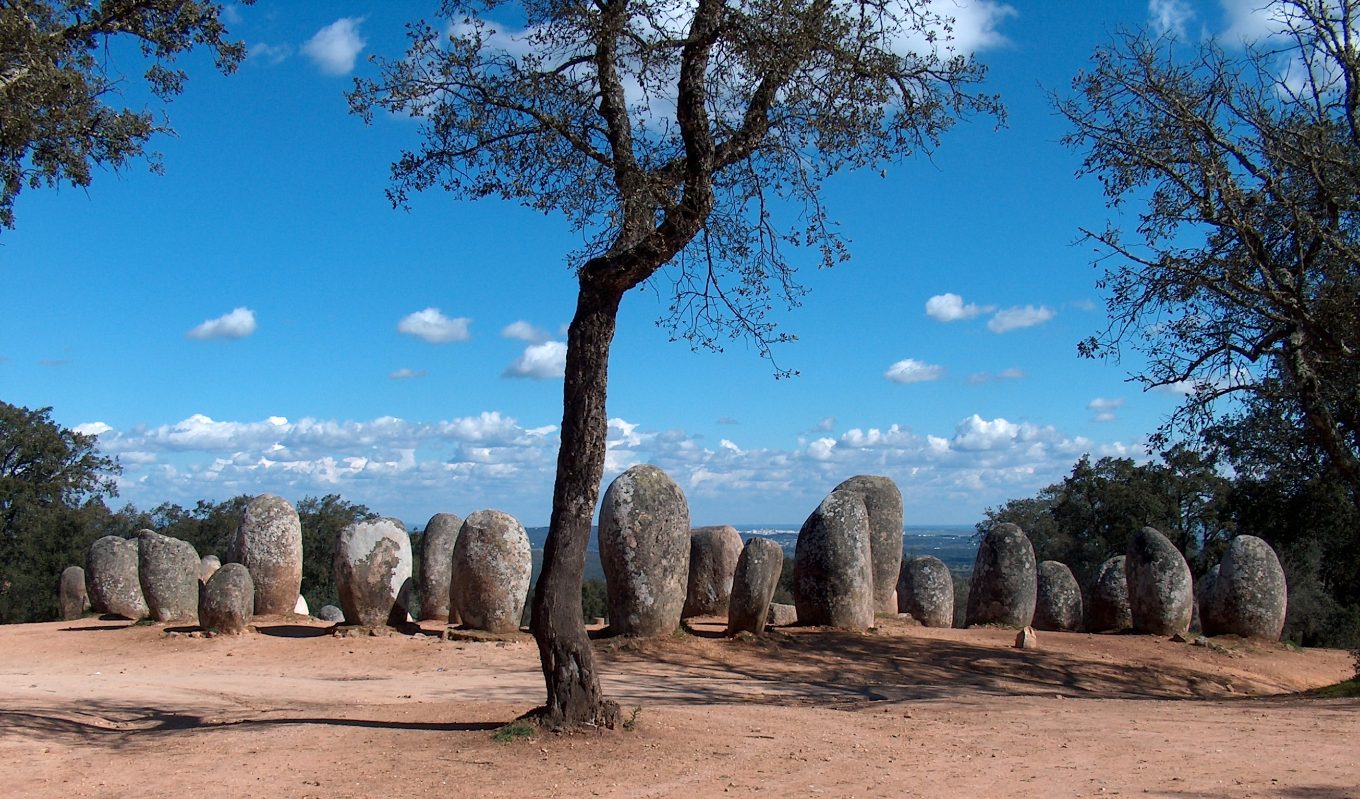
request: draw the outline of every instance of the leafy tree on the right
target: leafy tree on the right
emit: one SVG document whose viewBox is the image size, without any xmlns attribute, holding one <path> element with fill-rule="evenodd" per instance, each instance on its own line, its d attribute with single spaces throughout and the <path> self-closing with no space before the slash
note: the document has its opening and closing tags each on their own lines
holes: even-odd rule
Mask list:
<svg viewBox="0 0 1360 799">
<path fill-rule="evenodd" d="M 1074 80 L 1074 95 L 1053 100 L 1074 127 L 1065 142 L 1086 155 L 1082 172 L 1100 178 L 1111 208 L 1137 207 L 1137 225 L 1128 234 L 1113 225 L 1086 233 L 1108 266 L 1100 286 L 1106 290 L 1110 325 L 1079 348 L 1087 356 L 1118 358 L 1125 345 L 1147 355 L 1147 366 L 1134 376 L 1146 386 L 1185 392 L 1186 400 L 1157 435 L 1163 444 L 1177 431 L 1195 431 L 1234 420 L 1269 420 L 1279 437 L 1306 444 L 1360 508 L 1360 144 L 1360 53 L 1354 45 L 1360 6 L 1351 0 L 1278 0 L 1267 7 L 1276 32 L 1256 43 L 1183 42 L 1144 31 L 1121 32 L 1094 54 L 1092 68 Z"/>
</svg>

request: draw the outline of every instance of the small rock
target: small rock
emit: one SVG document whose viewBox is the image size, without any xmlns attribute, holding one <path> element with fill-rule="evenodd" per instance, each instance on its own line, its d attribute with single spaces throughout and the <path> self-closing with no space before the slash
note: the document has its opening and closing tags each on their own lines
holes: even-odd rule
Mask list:
<svg viewBox="0 0 1360 799">
<path fill-rule="evenodd" d="M 310 616 L 308 604 L 302 595 L 298 595 L 296 602 L 293 609 L 294 614 L 302 616 Z"/>
<path fill-rule="evenodd" d="M 777 603 L 771 603 L 767 616 L 767 627 L 786 626 L 792 626 L 797 624 L 799 619 L 795 605 Z"/>
<path fill-rule="evenodd" d="M 328 604 L 322 606 L 317 612 L 316 617 L 320 620 L 330 622 L 344 622 L 344 616 L 343 612 L 338 606 Z"/>
<path fill-rule="evenodd" d="M 1170 640 L 1175 643 L 1189 643 L 1190 639 L 1184 634 L 1178 632 L 1172 636 L 1171 636 Z"/>
<path fill-rule="evenodd" d="M 1014 645 L 1015 648 L 1035 650 L 1039 648 L 1037 635 L 1032 627 L 1026 626 L 1017 635 Z"/>
<path fill-rule="evenodd" d="M 218 556 L 209 554 L 202 557 L 200 561 L 200 566 L 199 579 L 200 583 L 205 584 L 211 577 L 222 565 Z"/>
</svg>

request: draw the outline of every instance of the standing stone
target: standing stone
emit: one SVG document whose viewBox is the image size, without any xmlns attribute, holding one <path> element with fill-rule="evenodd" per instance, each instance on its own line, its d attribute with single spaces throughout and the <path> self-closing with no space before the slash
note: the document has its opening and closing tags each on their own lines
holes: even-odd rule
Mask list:
<svg viewBox="0 0 1360 799">
<path fill-rule="evenodd" d="M 1032 626 L 1037 630 L 1075 632 L 1080 628 L 1083 616 L 1083 605 L 1080 587 L 1068 566 L 1056 561 L 1049 560 L 1038 563 L 1037 570 L 1036 606 Z"/>
<path fill-rule="evenodd" d="M 683 616 L 724 616 L 728 614 L 735 569 L 743 548 L 740 534 L 733 527 L 724 525 L 698 528 L 691 531 L 687 590 Z"/>
<path fill-rule="evenodd" d="M 955 597 L 952 576 L 947 566 L 940 560 L 932 556 L 923 555 L 914 557 L 903 563 L 897 586 L 897 612 L 909 614 L 925 627 L 948 628 L 953 626 Z"/>
<path fill-rule="evenodd" d="M 249 569 L 239 563 L 228 563 L 213 573 L 204 586 L 199 611 L 199 623 L 205 630 L 226 634 L 240 634 L 245 632 L 254 614 L 254 604 L 255 590 Z"/>
<path fill-rule="evenodd" d="M 292 612 L 297 615 L 304 616 L 309 616 L 310 614 L 308 604 L 304 596 L 299 595 L 296 600 L 295 605 Z"/>
<path fill-rule="evenodd" d="M 457 537 L 451 560 L 449 607 L 459 615 L 463 624 L 471 628 L 498 633 L 518 631 L 530 582 L 532 567 L 532 552 L 527 533 L 519 521 L 509 514 L 494 510 L 481 510 L 468 515 Z"/>
<path fill-rule="evenodd" d="M 688 575 L 690 542 L 688 505 L 680 488 L 663 470 L 651 465 L 637 465 L 618 476 L 607 489 L 601 506 L 598 537 L 601 560 L 606 579 L 611 632 L 639 637 L 667 636 L 678 627 L 684 606 Z"/>
<path fill-rule="evenodd" d="M 1135 631 L 1165 636 L 1188 633 L 1193 611 L 1193 582 L 1189 568 L 1183 556 L 1163 534 L 1151 527 L 1145 527 L 1129 540 L 1126 556 L 1126 574 L 1133 627 Z"/>
<path fill-rule="evenodd" d="M 450 579 L 454 551 L 464 520 L 455 514 L 447 513 L 436 513 L 428 522 L 423 532 L 420 575 L 421 619 L 447 621 L 457 625 L 460 621 L 450 604 Z"/>
<path fill-rule="evenodd" d="M 199 582 L 205 584 L 217 570 L 221 568 L 221 560 L 215 555 L 205 555 L 200 560 Z"/>
<path fill-rule="evenodd" d="M 137 541 L 114 536 L 105 536 L 92 544 L 88 553 L 85 567 L 88 593 L 93 607 L 98 612 L 122 616 L 134 620 L 144 618 L 149 614 L 141 588 L 138 573 L 139 554 Z"/>
<path fill-rule="evenodd" d="M 283 498 L 270 494 L 263 494 L 254 498 L 245 509 L 240 524 L 229 542 L 227 560 L 243 564 L 250 570 L 255 590 L 255 612 L 260 615 L 286 614 L 292 611 L 301 589 L 302 571 L 302 538 L 299 517 L 293 505 Z"/>
<path fill-rule="evenodd" d="M 194 547 L 186 541 L 142 529 L 138 535 L 140 585 L 149 610 L 149 616 L 157 622 L 196 622 L 198 617 L 199 579 L 201 559 Z"/>
<path fill-rule="evenodd" d="M 63 620 L 72 620 L 80 618 L 90 606 L 86 585 L 85 570 L 77 565 L 66 568 L 61 574 L 59 582 L 59 603 Z"/>
<path fill-rule="evenodd" d="M 1037 598 L 1037 568 L 1032 544 L 1020 528 L 1010 522 L 993 526 L 985 536 L 976 555 L 966 611 L 966 624 L 998 624 L 1026 627 L 1032 624 Z"/>
<path fill-rule="evenodd" d="M 1194 598 L 1190 630 L 1191 634 L 1205 634 L 1203 616 L 1214 590 L 1221 567 L 1221 564 L 1214 564 L 1203 577 L 1195 582 L 1194 591 Z"/>
<path fill-rule="evenodd" d="M 884 476 L 858 475 L 843 482 L 832 491 L 846 490 L 858 493 L 863 500 L 868 518 L 873 577 L 874 611 L 882 613 L 898 613 L 899 602 L 892 597 L 898 583 L 903 551 L 904 527 L 903 501 L 900 491 L 893 480 Z"/>
<path fill-rule="evenodd" d="M 348 624 L 372 627 L 405 623 L 408 613 L 412 571 L 412 553 L 408 534 L 402 522 L 392 517 L 355 522 L 342 529 L 336 544 L 334 559 L 334 578 L 345 620 Z M 256 596 L 261 595 L 257 586 Z"/>
<path fill-rule="evenodd" d="M 866 629 L 874 625 L 873 573 L 868 514 L 861 493 L 854 491 L 832 491 L 802 525 L 797 539 L 793 577 L 793 594 L 800 624 L 829 626 L 853 630 Z"/>
<path fill-rule="evenodd" d="M 1121 555 L 1109 559 L 1100 566 L 1095 582 L 1092 588 L 1089 613 L 1090 619 L 1090 628 L 1092 632 L 1116 632 L 1131 629 L 1133 624 L 1129 601 L 1129 596 L 1125 565 L 1126 557 Z"/>
<path fill-rule="evenodd" d="M 768 619 L 771 602 L 777 589 L 784 558 L 782 548 L 775 542 L 767 538 L 754 537 L 746 542 L 738 557 L 731 586 L 730 599 L 727 611 L 728 621 L 727 634 L 732 635 L 744 631 L 759 635 L 764 632 Z"/>
<path fill-rule="evenodd" d="M 1279 639 L 1286 618 L 1288 590 L 1285 575 L 1275 552 L 1265 540 L 1254 536 L 1240 535 L 1232 540 L 1218 568 L 1218 573 L 1211 587 L 1206 587 L 1202 608 L 1204 633 L 1209 635 L 1232 634 L 1275 641 Z"/>
<path fill-rule="evenodd" d="M 334 605 L 327 604 L 322 606 L 318 611 L 316 616 L 319 620 L 329 622 L 344 622 L 344 613 L 340 608 Z"/>
</svg>

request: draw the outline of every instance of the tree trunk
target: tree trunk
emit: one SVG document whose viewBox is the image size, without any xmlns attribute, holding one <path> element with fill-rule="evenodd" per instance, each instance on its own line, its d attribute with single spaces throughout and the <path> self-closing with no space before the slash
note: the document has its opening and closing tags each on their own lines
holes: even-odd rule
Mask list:
<svg viewBox="0 0 1360 799">
<path fill-rule="evenodd" d="M 606 455 L 607 422 L 606 405 L 608 358 L 622 293 L 597 288 L 583 274 L 576 313 L 569 329 L 564 386 L 564 411 L 549 533 L 545 544 L 543 568 L 535 589 L 531 625 L 538 645 L 547 691 L 547 704 L 537 712 L 541 722 L 552 727 L 573 727 L 590 724 L 614 728 L 619 718 L 618 704 L 604 699 L 596 672 L 594 653 L 582 619 L 581 591 L 587 551 Z"/>
</svg>

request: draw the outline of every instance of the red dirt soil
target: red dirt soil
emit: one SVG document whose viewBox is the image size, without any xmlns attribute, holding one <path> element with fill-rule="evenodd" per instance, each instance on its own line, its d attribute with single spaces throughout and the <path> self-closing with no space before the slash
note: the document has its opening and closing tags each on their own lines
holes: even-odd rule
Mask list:
<svg viewBox="0 0 1360 799">
<path fill-rule="evenodd" d="M 929 630 L 885 618 L 871 634 L 793 628 L 761 640 L 724 640 L 716 623 L 694 623 L 692 634 L 649 643 L 597 640 L 607 693 L 636 715 L 632 731 L 533 734 L 532 738 L 498 742 L 492 732 L 542 701 L 542 682 L 532 641 L 441 641 L 436 624 L 379 637 L 334 637 L 324 624 L 298 617 L 257 618 L 259 633 L 202 639 L 159 627 L 98 620 L 0 627 L 0 797 L 586 797 L 1047 797 L 1116 795 L 1360 799 L 1360 699 L 1316 699 L 1297 692 L 1347 679 L 1353 671 L 1348 653 L 1224 639 L 1204 648 L 1148 636 L 1039 633 L 1040 650 L 1016 650 L 1014 630 Z"/>
</svg>

